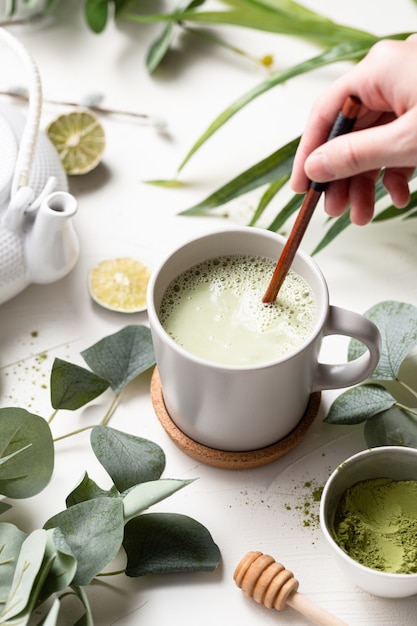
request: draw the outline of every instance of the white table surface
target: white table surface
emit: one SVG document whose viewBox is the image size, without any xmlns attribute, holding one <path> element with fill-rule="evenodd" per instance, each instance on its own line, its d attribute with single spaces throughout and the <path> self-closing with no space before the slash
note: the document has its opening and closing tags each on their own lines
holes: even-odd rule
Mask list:
<svg viewBox="0 0 417 626">
<path fill-rule="evenodd" d="M 177 41 L 178 52 L 151 78 L 144 68 L 145 50 L 158 31 L 131 25 L 108 28 L 100 37 L 89 33 L 80 15 L 72 15 L 73 2 L 62 2 L 58 12 L 60 19 L 43 30 L 19 31 L 19 35 L 37 61 L 42 77 L 45 97 L 68 100 L 96 91 L 106 94 L 104 105 L 135 110 L 162 117 L 168 125 L 165 134 L 148 125 L 113 117 L 102 118 L 108 142 L 102 164 L 89 175 L 70 179 L 70 188 L 80 202 L 75 224 L 81 243 L 81 258 L 70 275 L 55 285 L 33 286 L 0 307 L 0 376 L 1 406 L 20 406 L 48 418 L 51 412 L 47 379 L 55 357 L 83 364 L 79 352 L 130 323 L 147 323 L 146 313 L 128 316 L 104 310 L 91 301 L 86 286 L 88 269 L 101 259 L 132 255 L 153 266 L 168 252 L 195 235 L 234 224 L 233 220 L 178 217 L 178 212 L 194 204 L 222 184 L 300 133 L 314 97 L 348 66 L 341 64 L 287 83 L 264 95 L 229 122 L 188 164 L 180 177 L 187 185 L 177 189 L 164 189 L 144 184 L 147 179 L 172 177 L 189 148 L 217 114 L 267 75 L 247 61 L 221 49 L 213 50 L 197 41 L 189 41 L 183 54 L 181 40 Z M 148 372 L 128 387 L 109 425 L 158 442 L 167 454 L 166 477 L 198 480 L 155 507 L 160 510 L 188 514 L 208 527 L 223 556 L 218 571 L 209 574 L 171 575 L 132 579 L 121 576 L 87 588 L 96 622 L 99 626 L 173 623 L 208 625 L 306 624 L 306 620 L 291 609 L 278 614 L 246 598 L 232 580 L 234 568 L 248 550 L 262 550 L 285 564 L 299 579 L 301 592 L 351 625 L 406 626 L 416 623 L 416 598 L 388 600 L 370 596 L 349 582 L 334 563 L 317 524 L 305 526 L 304 502 L 311 499 L 311 488 L 323 485 L 332 470 L 346 457 L 366 447 L 361 427 L 338 427 L 322 424 L 327 408 L 338 392 L 324 392 L 319 416 L 300 444 L 288 455 L 266 467 L 242 471 L 219 470 L 194 461 L 177 448 L 156 419 L 149 392 L 150 376 Z M 417 223 L 397 221 L 348 230 L 316 258 L 328 282 L 332 303 L 361 313 L 381 300 L 400 300 L 417 304 L 416 269 Z M 88 433 L 57 443 L 55 474 L 49 486 L 38 497 L 14 502 L 12 510 L 1 517 L 31 531 L 65 506 L 64 500 L 85 470 L 99 483 L 105 476 L 89 448 Z M 382 34 L 412 30 L 417 24 L 417 6 L 410 0 L 352 0 L 347 3 L 311 0 L 309 5 L 342 22 Z M 257 55 L 273 54 L 276 66 L 283 69 L 316 53 L 317 49 L 305 43 L 273 35 L 225 29 L 232 41 Z M 99 421 L 109 404 L 105 393 L 88 408 L 74 413 L 62 411 L 52 425 L 56 435 Z M 1 50 L 0 89 L 25 80 L 11 54 Z M 309 252 L 322 236 L 325 217 L 319 208 L 302 245 Z M 235 222 L 244 222 L 252 205 L 250 196 L 234 202 Z M 337 339 L 323 350 L 329 358 L 345 359 L 346 342 Z M 45 105 L 42 125 L 68 109 Z M 311 507 L 318 514 L 318 502 Z"/>
</svg>

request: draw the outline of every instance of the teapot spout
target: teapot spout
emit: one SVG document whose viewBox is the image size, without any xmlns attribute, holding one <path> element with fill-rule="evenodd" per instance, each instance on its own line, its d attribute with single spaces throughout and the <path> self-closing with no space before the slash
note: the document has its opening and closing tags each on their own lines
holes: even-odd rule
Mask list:
<svg viewBox="0 0 417 626">
<path fill-rule="evenodd" d="M 31 227 L 28 231 L 25 238 L 25 249 L 29 283 L 49 283 L 54 282 L 62 278 L 72 270 L 78 260 L 79 252 L 79 242 L 71 219 L 77 211 L 77 201 L 69 192 L 57 191 L 47 196 L 41 204 Z"/>
</svg>

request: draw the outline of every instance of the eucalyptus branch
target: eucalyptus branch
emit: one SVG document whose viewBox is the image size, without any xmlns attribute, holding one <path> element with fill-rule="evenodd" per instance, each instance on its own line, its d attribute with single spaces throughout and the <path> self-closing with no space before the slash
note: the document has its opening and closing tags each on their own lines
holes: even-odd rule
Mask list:
<svg viewBox="0 0 417 626">
<path fill-rule="evenodd" d="M 110 572 L 102 572 L 98 574 L 97 573 L 97 577 L 101 577 L 114 576 L 122 574 L 125 574 L 125 569 L 123 569 L 119 570 Z"/>
<path fill-rule="evenodd" d="M 102 426 L 106 426 L 109 422 L 118 404 L 120 399 L 121 393 L 117 393 L 114 397 L 110 406 L 108 410 L 100 423 Z"/>
<path fill-rule="evenodd" d="M 417 398 L 417 391 L 410 386 L 402 380 L 401 379 L 397 379 L 397 382 L 402 386 L 416 398 Z"/>
<path fill-rule="evenodd" d="M 89 430 L 93 429 L 95 425 L 91 425 L 84 427 L 71 432 L 64 435 L 59 436 L 53 439 L 54 443 L 55 443 L 62 440 Z"/>
<path fill-rule="evenodd" d="M 396 401 L 395 406 L 417 417 L 417 409 L 413 409 L 401 403 L 397 402 Z"/>
</svg>

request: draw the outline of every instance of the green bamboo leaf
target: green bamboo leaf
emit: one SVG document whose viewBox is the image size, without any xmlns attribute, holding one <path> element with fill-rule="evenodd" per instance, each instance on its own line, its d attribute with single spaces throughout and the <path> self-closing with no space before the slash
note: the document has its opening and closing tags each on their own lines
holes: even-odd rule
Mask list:
<svg viewBox="0 0 417 626">
<path fill-rule="evenodd" d="M 87 404 L 100 395 L 110 386 L 109 381 L 102 378 L 90 371 L 86 369 L 55 357 L 52 368 L 50 381 L 51 403 L 54 409 L 60 409 L 75 410 Z"/>
<path fill-rule="evenodd" d="M 167 53 L 172 42 L 175 32 L 175 27 L 176 23 L 172 21 L 169 21 L 164 28 L 160 36 L 151 46 L 146 58 L 146 67 L 151 74 L 155 71 Z"/>
<path fill-rule="evenodd" d="M 385 301 L 377 304 L 366 312 L 365 316 L 377 325 L 381 335 L 382 343 L 380 361 L 369 379 L 378 380 L 393 380 L 397 378 L 400 367 L 405 358 L 417 344 L 417 307 L 411 304 L 394 301 Z M 351 340 L 348 350 L 348 360 L 354 360 L 366 350 L 363 344 L 356 340 Z"/>
<path fill-rule="evenodd" d="M 26 537 L 21 546 L 15 569 L 12 583 L 7 597 L 0 613 L 0 623 L 11 623 L 12 618 L 19 616 L 23 617 L 18 623 L 26 624 L 30 616 L 30 611 L 28 614 L 28 607 L 31 603 L 31 599 L 44 559 L 47 537 L 46 532 L 42 529 L 37 529 Z M 24 615 L 28 619 L 23 619 Z"/>
<path fill-rule="evenodd" d="M 408 213 L 417 206 L 417 191 L 414 191 L 410 196 L 410 201 L 407 206 L 401 209 L 391 205 L 384 210 L 379 213 L 373 218 L 372 222 L 379 222 L 391 219 L 406 216 L 404 217 L 409 217 L 413 216 Z"/>
<path fill-rule="evenodd" d="M 116 333 L 106 337 L 80 353 L 93 372 L 102 378 L 109 381 L 112 389 L 117 395 L 131 381 L 155 364 L 155 358 L 151 336 L 150 329 L 142 325 L 129 325 Z"/>
<path fill-rule="evenodd" d="M 333 223 L 319 243 L 312 252 L 312 256 L 316 255 L 316 254 L 322 250 L 328 245 L 344 230 L 351 224 L 350 215 L 350 211 L 346 210 L 339 218 L 330 221 Z"/>
<path fill-rule="evenodd" d="M 122 544 L 124 523 L 123 514 L 123 506 L 120 499 L 104 497 L 81 502 L 59 513 L 48 520 L 44 527 L 46 529 L 59 528 L 77 561 L 77 570 L 73 580 L 74 585 L 88 585 L 91 581 L 117 554 Z"/>
<path fill-rule="evenodd" d="M 226 10 L 198 12 L 186 11 L 182 14 L 182 20 L 205 25 L 223 25 L 254 29 L 261 31 L 277 33 L 284 35 L 298 37 L 308 40 L 322 46 L 334 45 L 339 42 L 363 41 L 371 35 L 367 32 L 337 24 L 327 19 L 321 21 L 322 28 L 318 28 L 319 19 L 294 19 L 294 16 L 276 12 L 253 6 L 249 7 Z"/>
<path fill-rule="evenodd" d="M 161 479 L 153 481 L 149 481 L 135 486 L 127 492 L 123 499 L 124 515 L 125 520 L 131 519 L 146 509 L 164 499 L 193 482 L 193 480 Z"/>
<path fill-rule="evenodd" d="M 126 576 L 137 577 L 152 574 L 205 571 L 213 571 L 217 566 L 220 559 L 220 552 L 207 529 L 198 522 L 189 517 L 177 514 L 160 513 L 141 515 L 131 520 L 126 524 L 123 545 L 127 555 Z"/>
<path fill-rule="evenodd" d="M 110 490 L 104 490 L 99 487 L 94 480 L 91 479 L 86 472 L 85 472 L 81 481 L 67 497 L 66 500 L 66 504 L 67 508 L 79 503 L 93 498 L 102 497 L 119 497 L 119 492 L 113 485 Z"/>
<path fill-rule="evenodd" d="M 358 60 L 364 56 L 372 45 L 379 39 L 370 35 L 368 39 L 364 42 L 351 42 L 339 44 L 327 50 L 323 53 L 294 66 L 283 72 L 275 76 L 269 78 L 239 98 L 216 118 L 207 129 L 197 140 L 186 155 L 178 169 L 178 173 L 183 169 L 185 165 L 201 146 L 232 117 L 253 100 L 274 87 L 287 81 L 292 78 L 339 61 Z"/>
<path fill-rule="evenodd" d="M 19 554 L 23 543 L 26 539 L 28 535 L 19 529 L 13 524 L 7 523 L 0 523 L 0 607 L 4 606 L 12 584 Z"/>
<path fill-rule="evenodd" d="M 287 176 L 291 170 L 296 147 L 298 144 L 299 138 L 290 142 L 260 162 L 256 164 L 225 185 L 221 187 L 201 202 L 186 210 L 181 212 L 180 215 L 200 215 L 204 214 L 211 209 L 230 201 L 245 193 L 265 184 L 272 183 L 283 176 Z"/>
<path fill-rule="evenodd" d="M 93 32 L 97 33 L 101 33 L 104 29 L 107 23 L 108 17 L 108 10 L 109 0 L 85 0 L 84 6 L 84 10 L 87 23 Z"/>
<path fill-rule="evenodd" d="M 275 232 L 279 230 L 291 215 L 297 211 L 301 205 L 303 200 L 304 195 L 295 195 L 281 210 L 274 219 L 268 227 L 267 229 Z"/>
<path fill-rule="evenodd" d="M 151 441 L 104 426 L 95 426 L 91 433 L 91 445 L 95 455 L 112 479 L 119 492 L 122 492 L 140 483 L 159 479 L 165 467 L 165 455 L 161 447 Z"/>
<path fill-rule="evenodd" d="M 0 409 L 0 458 L 9 457 L 6 463 L 0 464 L 0 493 L 12 498 L 24 498 L 32 496 L 43 490 L 49 482 L 54 468 L 54 448 L 52 436 L 49 426 L 44 419 L 23 409 L 11 407 Z"/>
<path fill-rule="evenodd" d="M 182 13 L 188 9 L 192 9 L 202 4 L 205 0 L 193 0 L 190 2 L 181 2 L 175 10 L 175 19 L 168 20 L 159 37 L 151 46 L 148 52 L 146 60 L 146 66 L 150 74 L 153 73 L 166 55 L 172 43 L 175 33 L 175 27 L 182 18 L 181 17 Z"/>
<path fill-rule="evenodd" d="M 392 407 L 396 402 L 395 398 L 381 385 L 371 384 L 365 384 L 349 389 L 338 396 L 331 406 L 327 416 L 324 421 L 329 424 L 346 425 L 359 424 L 369 419 L 379 413 Z"/>
<path fill-rule="evenodd" d="M 394 407 L 373 417 L 365 423 L 364 434 L 366 442 L 369 447 L 374 447 L 388 445 L 399 445 L 417 448 L 417 440 L 416 417 L 415 413 L 411 413 L 398 407 Z"/>
<path fill-rule="evenodd" d="M 289 174 L 272 182 L 267 189 L 261 198 L 259 202 L 256 210 L 248 225 L 251 226 L 255 225 L 260 218 L 264 211 L 276 195 L 282 188 L 289 179 Z"/>
</svg>

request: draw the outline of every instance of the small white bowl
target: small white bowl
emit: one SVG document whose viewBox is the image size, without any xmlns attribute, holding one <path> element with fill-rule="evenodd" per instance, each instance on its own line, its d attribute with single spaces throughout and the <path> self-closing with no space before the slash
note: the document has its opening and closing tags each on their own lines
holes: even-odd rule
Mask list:
<svg viewBox="0 0 417 626">
<path fill-rule="evenodd" d="M 332 550 L 333 554 L 341 569 L 355 585 L 374 595 L 389 598 L 398 598 L 411 596 L 417 594 L 417 574 L 399 574 L 380 571 L 363 565 L 357 562 L 341 549 L 334 538 L 332 530 L 333 516 L 339 501 L 344 491 L 358 482 L 382 477 L 397 480 L 417 480 L 417 449 L 398 446 L 386 446 L 369 449 L 354 455 L 338 466 L 328 480 L 323 491 L 320 504 L 320 523 L 322 531 Z"/>
</svg>

